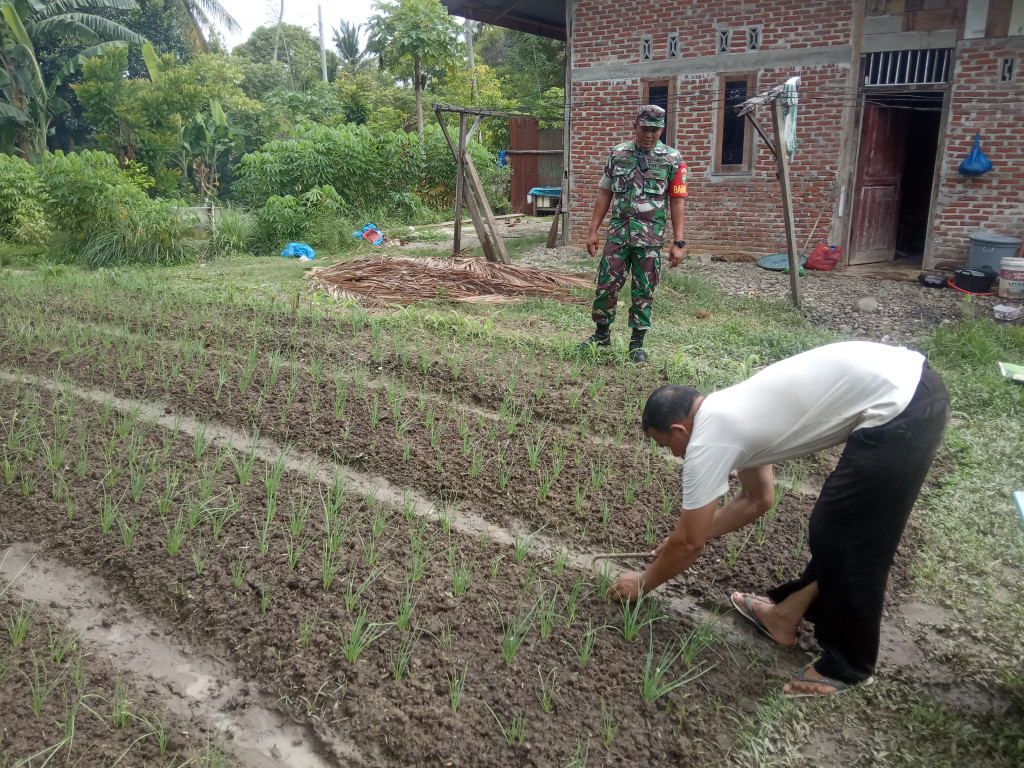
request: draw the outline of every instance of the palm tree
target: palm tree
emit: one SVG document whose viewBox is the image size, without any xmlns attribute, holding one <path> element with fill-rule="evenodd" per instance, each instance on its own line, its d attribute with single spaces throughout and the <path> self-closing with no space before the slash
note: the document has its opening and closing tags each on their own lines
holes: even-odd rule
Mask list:
<svg viewBox="0 0 1024 768">
<path fill-rule="evenodd" d="M 0 120 L 15 124 L 20 152 L 35 164 L 45 152 L 50 123 L 54 115 L 68 109 L 68 104 L 54 94 L 56 88 L 88 58 L 98 56 L 108 49 L 146 42 L 145 38 L 117 23 L 86 10 L 132 10 L 138 7 L 133 0 L 4 0 L 0 4 L 0 68 Z M 65 61 L 49 83 L 45 83 L 36 54 L 34 42 L 53 36 L 80 43 L 87 47 Z"/>
<path fill-rule="evenodd" d="M 362 25 L 353 24 L 345 20 L 341 20 L 339 28 L 333 30 L 333 41 L 345 65 L 353 70 L 359 69 L 365 58 L 365 52 L 360 50 L 359 31 Z"/>
<path fill-rule="evenodd" d="M 217 0 L 172 0 L 178 8 L 181 16 L 181 24 L 180 31 L 190 47 L 195 50 L 209 51 L 208 35 L 215 23 L 222 25 L 230 32 L 234 33 L 240 31 L 240 25 Z"/>
</svg>

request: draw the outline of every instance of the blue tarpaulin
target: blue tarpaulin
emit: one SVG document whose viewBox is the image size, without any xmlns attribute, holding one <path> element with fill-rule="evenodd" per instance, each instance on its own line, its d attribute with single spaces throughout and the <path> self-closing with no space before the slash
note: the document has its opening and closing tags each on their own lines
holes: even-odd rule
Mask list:
<svg viewBox="0 0 1024 768">
<path fill-rule="evenodd" d="M 315 259 L 315 252 L 308 244 L 293 242 L 289 242 L 280 255 L 284 257 L 299 258 L 304 257 L 310 260 Z"/>
</svg>

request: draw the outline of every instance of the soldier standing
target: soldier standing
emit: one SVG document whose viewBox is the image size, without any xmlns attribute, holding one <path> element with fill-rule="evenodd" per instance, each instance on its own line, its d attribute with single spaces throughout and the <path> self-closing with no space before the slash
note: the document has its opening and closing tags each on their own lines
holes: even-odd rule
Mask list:
<svg viewBox="0 0 1024 768">
<path fill-rule="evenodd" d="M 677 266 L 683 258 L 684 203 L 686 195 L 686 166 L 680 153 L 659 141 L 665 123 L 665 110 L 655 105 L 641 106 L 634 125 L 634 140 L 615 146 L 603 171 L 587 241 L 587 249 L 591 256 L 596 256 L 599 239 L 598 231 L 610 207 L 613 211 L 596 280 L 596 296 L 591 310 L 597 331 L 580 346 L 610 346 L 610 326 L 614 318 L 618 293 L 624 284 L 628 273 L 632 272 L 632 298 L 628 321 L 632 331 L 628 357 L 637 364 L 649 359 L 643 348 L 644 336 L 650 327 L 654 291 L 660 280 L 661 250 L 665 241 L 666 219 L 666 199 L 671 200 L 673 243 L 669 253 L 671 267 Z"/>
</svg>

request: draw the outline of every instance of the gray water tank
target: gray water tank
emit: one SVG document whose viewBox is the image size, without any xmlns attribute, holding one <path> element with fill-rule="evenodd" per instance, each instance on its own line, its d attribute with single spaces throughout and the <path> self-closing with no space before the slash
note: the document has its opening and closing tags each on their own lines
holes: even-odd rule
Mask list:
<svg viewBox="0 0 1024 768">
<path fill-rule="evenodd" d="M 1001 260 L 1006 257 L 1014 258 L 1019 254 L 1022 239 L 990 232 L 980 232 L 970 235 L 971 247 L 968 260 L 969 267 L 980 269 L 986 266 L 990 267 L 994 273 L 999 274 L 1000 270 Z"/>
</svg>

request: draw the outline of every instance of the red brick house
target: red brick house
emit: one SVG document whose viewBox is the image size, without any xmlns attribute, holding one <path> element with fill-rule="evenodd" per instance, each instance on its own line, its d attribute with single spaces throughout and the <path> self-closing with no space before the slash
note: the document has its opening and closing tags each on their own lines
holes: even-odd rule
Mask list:
<svg viewBox="0 0 1024 768">
<path fill-rule="evenodd" d="M 947 267 L 967 261 L 970 234 L 985 230 L 1024 237 L 1024 31 L 1024 0 L 711 0 L 631 6 L 618 0 L 442 0 L 452 14 L 567 40 L 567 193 L 570 239 L 584 239 L 599 175 L 609 147 L 628 138 L 636 106 L 652 101 L 668 107 L 665 141 L 681 150 L 690 167 L 686 236 L 694 250 L 747 258 L 786 250 L 779 191 L 771 152 L 728 106 L 798 75 L 802 78 L 797 151 L 791 168 L 798 247 L 807 240 L 842 244 L 847 263 L 881 262 L 899 258 L 921 259 L 924 267 Z M 957 168 L 971 148 L 976 131 L 994 169 L 983 176 L 961 177 Z M 757 119 L 770 130 L 768 110 L 760 109 Z"/>
</svg>

